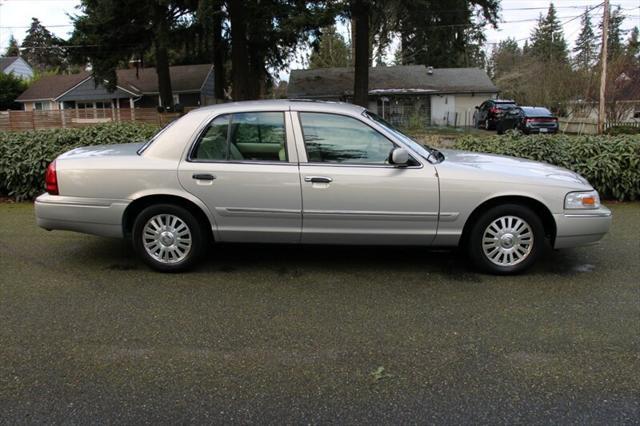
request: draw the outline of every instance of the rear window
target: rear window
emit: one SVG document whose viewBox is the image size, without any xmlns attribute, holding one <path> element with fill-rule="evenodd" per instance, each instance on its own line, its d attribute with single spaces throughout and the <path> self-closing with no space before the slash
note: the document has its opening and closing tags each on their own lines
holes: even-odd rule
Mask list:
<svg viewBox="0 0 640 426">
<path fill-rule="evenodd" d="M 523 107 L 522 109 L 527 116 L 551 116 L 552 114 L 548 109 L 540 107 Z"/>
<path fill-rule="evenodd" d="M 516 107 L 516 104 L 514 103 L 496 103 L 495 106 L 500 109 L 503 110 L 511 109 L 512 108 Z"/>
</svg>

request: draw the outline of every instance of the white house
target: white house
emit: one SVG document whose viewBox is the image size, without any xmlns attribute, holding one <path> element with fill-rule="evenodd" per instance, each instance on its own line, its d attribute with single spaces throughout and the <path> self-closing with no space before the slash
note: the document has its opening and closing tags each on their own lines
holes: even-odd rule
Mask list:
<svg viewBox="0 0 640 426">
<path fill-rule="evenodd" d="M 376 112 L 395 125 L 432 125 L 469 126 L 473 125 L 473 114 L 476 106 L 488 99 L 496 98 L 499 91 L 483 69 L 475 68 L 436 68 L 419 65 L 371 67 L 369 71 L 369 109 Z M 306 70 L 292 70 L 286 96 L 291 99 L 311 99 L 341 101 L 352 101 L 354 68 L 321 68 Z"/>
<path fill-rule="evenodd" d="M 12 74 L 23 79 L 29 79 L 33 78 L 34 74 L 32 67 L 22 58 L 17 56 L 11 57 L 0 57 L 0 72 L 7 74 Z"/>
</svg>

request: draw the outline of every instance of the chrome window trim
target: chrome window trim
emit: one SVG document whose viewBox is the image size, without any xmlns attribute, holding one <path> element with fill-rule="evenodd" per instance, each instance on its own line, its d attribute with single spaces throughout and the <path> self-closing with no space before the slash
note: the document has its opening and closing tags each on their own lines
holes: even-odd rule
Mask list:
<svg viewBox="0 0 640 426">
<path fill-rule="evenodd" d="M 336 112 L 310 111 L 305 110 L 297 110 L 296 113 L 297 122 L 301 138 L 301 142 L 304 150 L 305 161 L 304 162 L 300 160 L 300 164 L 304 164 L 306 166 L 319 166 L 342 167 L 359 167 L 382 168 L 405 169 L 420 169 L 424 167 L 423 163 L 416 158 L 416 153 L 412 150 L 403 144 L 400 144 L 374 126 L 358 117 L 347 114 Z M 308 160 L 306 145 L 304 139 L 304 131 L 300 114 L 302 113 L 311 113 L 333 115 L 341 116 L 353 119 L 367 126 L 390 142 L 394 147 L 393 149 L 400 147 L 408 150 L 412 159 L 420 165 L 414 166 L 395 166 L 391 164 L 367 163 L 341 163 L 319 162 L 313 162 Z"/>
<path fill-rule="evenodd" d="M 213 163 L 226 164 L 252 164 L 275 165 L 297 165 L 298 161 L 292 161 L 289 150 L 289 130 L 287 126 L 287 110 L 260 110 L 256 111 L 250 110 L 245 111 L 227 112 L 220 113 L 208 119 L 192 141 L 186 156 L 185 161 L 191 163 L 202 163 L 209 164 Z M 246 113 L 283 113 L 283 124 L 285 128 L 285 150 L 287 154 L 287 161 L 249 160 L 211 160 L 197 159 L 193 158 L 194 151 L 212 122 L 219 117 L 226 115 L 230 115 L 229 126 L 232 122 L 233 114 L 244 114 Z M 230 133 L 227 136 L 227 150 L 228 148 Z"/>
</svg>

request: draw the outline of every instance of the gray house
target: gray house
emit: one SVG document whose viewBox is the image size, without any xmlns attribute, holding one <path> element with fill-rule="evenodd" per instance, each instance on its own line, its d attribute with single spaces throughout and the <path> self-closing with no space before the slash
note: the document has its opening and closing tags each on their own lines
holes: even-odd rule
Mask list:
<svg viewBox="0 0 640 426">
<path fill-rule="evenodd" d="M 420 125 L 452 125 L 457 126 L 472 125 L 473 115 L 476 106 L 488 99 L 497 97 L 498 90 L 484 70 L 476 68 L 434 68 L 421 65 L 407 65 L 403 66 L 373 67 L 369 69 L 369 108 L 396 125 L 410 125 L 416 123 Z M 351 102 L 353 95 L 353 68 L 324 68 L 308 70 L 292 70 L 286 97 L 293 99 L 313 99 Z"/>
<path fill-rule="evenodd" d="M 29 79 L 33 78 L 34 74 L 32 67 L 22 58 L 18 56 L 11 57 L 0 57 L 0 72 L 7 74 L 12 74 L 23 79 Z"/>
<path fill-rule="evenodd" d="M 25 110 L 91 109 L 98 110 L 144 107 L 155 108 L 161 104 L 158 88 L 158 80 L 155 68 L 129 69 L 117 70 L 117 86 L 115 92 L 109 92 L 102 84 L 96 85 L 90 72 L 67 75 L 58 75 L 46 76 L 38 80 L 15 100 L 23 104 Z M 214 92 L 213 66 L 210 64 L 171 66 L 170 71 L 174 102 L 188 108 L 213 103 Z"/>
</svg>

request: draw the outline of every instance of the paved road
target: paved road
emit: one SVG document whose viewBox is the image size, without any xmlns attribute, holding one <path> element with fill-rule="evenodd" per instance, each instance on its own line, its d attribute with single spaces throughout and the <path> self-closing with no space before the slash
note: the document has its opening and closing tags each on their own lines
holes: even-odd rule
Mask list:
<svg viewBox="0 0 640 426">
<path fill-rule="evenodd" d="M 210 261 L 191 274 L 164 275 L 147 271 L 124 242 L 62 232 L 47 233 L 35 227 L 30 204 L 0 204 L 0 423 L 66 422 L 137 423 L 181 422 L 270 423 L 445 423 L 636 423 L 640 421 L 640 204 L 614 205 L 614 230 L 600 246 L 551 253 L 527 276 L 495 277 L 475 273 L 451 253 L 419 249 L 264 246 L 222 246 L 212 252 Z"/>
</svg>

